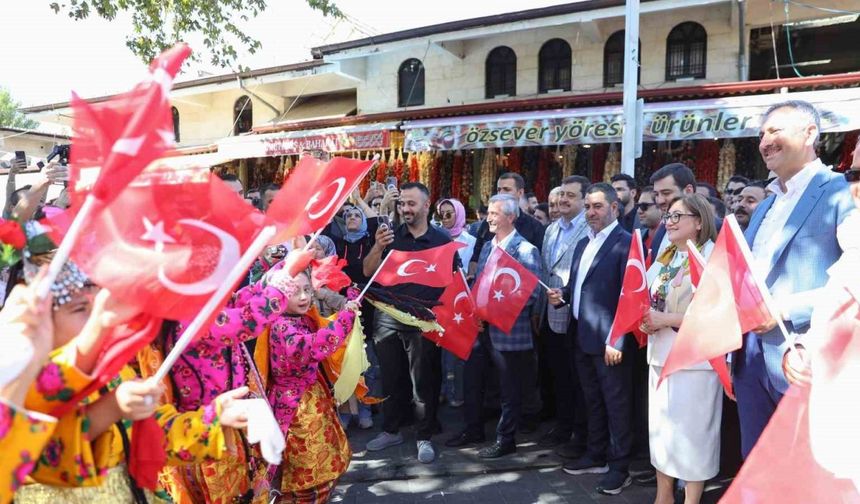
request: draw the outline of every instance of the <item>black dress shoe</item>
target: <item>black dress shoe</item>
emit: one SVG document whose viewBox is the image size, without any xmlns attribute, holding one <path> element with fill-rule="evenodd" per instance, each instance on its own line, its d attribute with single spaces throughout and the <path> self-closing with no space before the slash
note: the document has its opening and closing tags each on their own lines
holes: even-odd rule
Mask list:
<svg viewBox="0 0 860 504">
<path fill-rule="evenodd" d="M 656 487 L 657 481 L 656 473 L 651 473 L 649 474 L 642 475 L 633 478 L 634 483 L 640 486 L 649 487 Z"/>
<path fill-rule="evenodd" d="M 485 440 L 485 436 L 481 435 L 476 435 L 465 432 L 461 432 L 461 433 L 450 439 L 443 444 L 448 447 L 460 447 L 472 444 L 483 443 Z"/>
<path fill-rule="evenodd" d="M 478 451 L 478 457 L 486 459 L 492 459 L 501 457 L 516 452 L 516 446 L 513 444 L 502 444 L 496 441 L 495 443 Z"/>
</svg>

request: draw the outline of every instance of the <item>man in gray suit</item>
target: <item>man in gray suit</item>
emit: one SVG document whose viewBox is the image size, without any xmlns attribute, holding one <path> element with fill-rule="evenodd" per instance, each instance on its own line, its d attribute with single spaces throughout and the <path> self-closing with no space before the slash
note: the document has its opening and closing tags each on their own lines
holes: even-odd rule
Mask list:
<svg viewBox="0 0 860 504">
<path fill-rule="evenodd" d="M 538 311 L 540 332 L 539 343 L 546 358 L 552 381 L 556 413 L 556 425 L 539 440 L 541 446 L 560 446 L 571 440 L 571 435 L 576 434 L 572 443 L 559 447 L 559 454 L 574 458 L 580 456 L 585 445 L 586 422 L 582 392 L 573 364 L 573 342 L 567 333 L 570 320 L 570 310 L 558 310 L 548 305 L 545 294 L 541 297 Z M 564 178 L 558 195 L 559 219 L 549 225 L 544 236 L 542 251 L 543 281 L 552 288 L 560 288 L 567 285 L 571 267 L 571 259 L 577 242 L 586 236 L 588 228 L 583 210 L 584 196 L 591 183 L 587 178 L 575 175 Z"/>
</svg>

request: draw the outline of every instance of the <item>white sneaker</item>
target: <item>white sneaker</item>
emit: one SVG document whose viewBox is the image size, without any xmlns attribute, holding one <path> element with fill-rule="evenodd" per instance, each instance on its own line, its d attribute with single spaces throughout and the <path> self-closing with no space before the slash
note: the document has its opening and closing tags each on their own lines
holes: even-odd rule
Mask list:
<svg viewBox="0 0 860 504">
<path fill-rule="evenodd" d="M 419 462 L 427 464 L 433 462 L 436 456 L 435 451 L 432 444 L 430 440 L 418 440 L 417 443 L 418 455 L 417 457 Z"/>
<path fill-rule="evenodd" d="M 393 446 L 398 445 L 403 443 L 403 438 L 401 433 L 391 434 L 384 431 L 367 443 L 366 448 L 367 451 L 380 451 Z"/>
</svg>

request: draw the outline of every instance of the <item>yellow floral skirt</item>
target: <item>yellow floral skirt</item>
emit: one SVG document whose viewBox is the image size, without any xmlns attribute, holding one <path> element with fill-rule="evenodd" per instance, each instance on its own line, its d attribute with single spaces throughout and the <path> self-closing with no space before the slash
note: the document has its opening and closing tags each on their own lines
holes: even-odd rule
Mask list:
<svg viewBox="0 0 860 504">
<path fill-rule="evenodd" d="M 330 491 L 339 477 L 346 472 L 352 455 L 347 438 L 338 418 L 331 393 L 318 379 L 304 394 L 288 432 L 287 444 L 281 469 L 281 490 L 283 494 L 277 502 L 303 502 L 302 497 L 316 492 L 321 499 L 314 499 L 318 502 L 325 502 Z"/>
<path fill-rule="evenodd" d="M 61 487 L 36 483 L 23 486 L 15 493 L 14 500 L 15 504 L 135 504 L 126 467 L 122 465 L 109 469 L 103 485 L 92 487 Z M 149 491 L 145 490 L 146 496 L 149 503 L 153 504 L 167 502 L 156 497 Z"/>
</svg>

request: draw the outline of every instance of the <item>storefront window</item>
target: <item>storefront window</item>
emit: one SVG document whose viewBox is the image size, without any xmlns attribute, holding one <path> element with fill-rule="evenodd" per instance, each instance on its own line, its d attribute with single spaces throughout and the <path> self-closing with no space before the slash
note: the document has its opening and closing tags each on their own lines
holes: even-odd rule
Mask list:
<svg viewBox="0 0 860 504">
<path fill-rule="evenodd" d="M 237 135 L 243 133 L 250 132 L 252 128 L 253 120 L 252 100 L 248 97 L 243 95 L 234 103 L 234 134 Z"/>
<path fill-rule="evenodd" d="M 424 68 L 422 62 L 414 57 L 403 62 L 400 66 L 398 73 L 398 106 L 401 107 L 424 105 L 425 101 L 425 83 Z"/>
<path fill-rule="evenodd" d="M 517 58 L 515 52 L 510 48 L 503 45 L 492 50 L 489 54 L 486 61 L 486 98 L 494 98 L 498 96 L 512 96 L 516 95 L 516 70 Z"/>
<path fill-rule="evenodd" d="M 666 66 L 666 80 L 675 80 L 683 78 L 705 78 L 706 66 L 707 33 L 700 24 L 693 22 L 684 22 L 672 29 L 667 39 Z"/>
<path fill-rule="evenodd" d="M 539 93 L 545 93 L 555 90 L 571 91 L 571 49 L 569 44 L 565 41 L 561 39 L 552 39 L 544 44 L 539 53 Z"/>
</svg>

